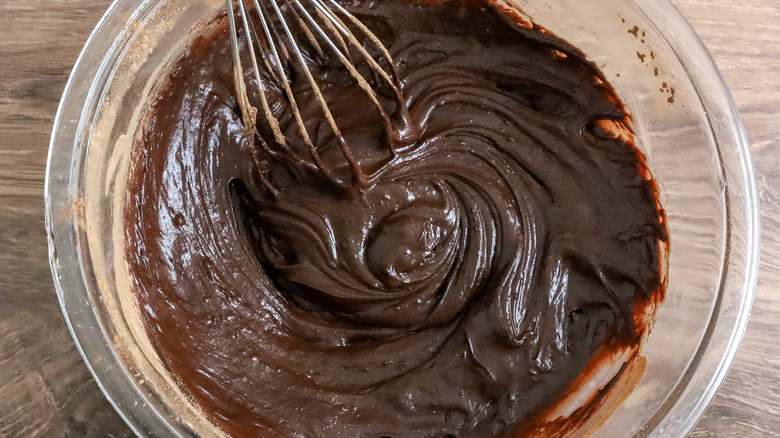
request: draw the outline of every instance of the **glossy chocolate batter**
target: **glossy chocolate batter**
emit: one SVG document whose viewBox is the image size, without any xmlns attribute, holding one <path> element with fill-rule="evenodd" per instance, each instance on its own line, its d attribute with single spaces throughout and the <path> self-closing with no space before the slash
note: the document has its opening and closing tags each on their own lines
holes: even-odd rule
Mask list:
<svg viewBox="0 0 780 438">
<path fill-rule="evenodd" d="M 160 357 L 188 395 L 225 431 L 236 436 L 291 437 L 484 437 L 518 433 L 561 398 L 599 350 L 637 345 L 646 327 L 637 316 L 663 296 L 660 244 L 667 236 L 654 185 L 640 152 L 633 146 L 628 114 L 601 72 L 576 48 L 540 28 L 523 27 L 486 1 L 353 0 L 343 3 L 382 39 L 394 57 L 409 112 L 406 136 L 390 135 L 370 101 L 336 60 L 303 46 L 345 139 L 366 177 L 361 185 L 353 175 L 298 66 L 289 65 L 298 101 L 324 168 L 318 168 L 307 151 L 281 91 L 267 72 L 268 94 L 289 148 L 278 145 L 263 118 L 258 116 L 257 136 L 244 126 L 236 97 L 226 18 L 190 45 L 159 89 L 134 155 L 125 213 L 128 263 L 143 322 Z M 399 117 L 391 89 L 377 82 L 383 106 Z M 246 70 L 251 102 L 258 107 L 257 83 Z"/>
</svg>

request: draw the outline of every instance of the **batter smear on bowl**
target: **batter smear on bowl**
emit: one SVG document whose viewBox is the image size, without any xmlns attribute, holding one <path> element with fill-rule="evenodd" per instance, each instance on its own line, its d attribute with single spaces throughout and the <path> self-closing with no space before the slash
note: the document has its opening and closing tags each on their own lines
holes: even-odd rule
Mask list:
<svg viewBox="0 0 780 438">
<path fill-rule="evenodd" d="M 567 427 L 541 425 L 600 359 L 628 350 L 634 359 L 651 324 L 653 310 L 663 297 L 667 231 L 655 184 L 633 139 L 629 114 L 602 73 L 581 51 L 541 28 L 516 22 L 511 15 L 486 0 L 438 1 L 386 0 L 342 3 L 382 40 L 394 58 L 408 109 L 408 135 L 388 136 L 382 118 L 340 63 L 304 46 L 327 103 L 365 178 L 356 178 L 305 79 L 290 65 L 292 82 L 300 110 L 322 162 L 319 168 L 303 142 L 283 92 L 269 78 L 266 91 L 287 145 L 281 148 L 267 125 L 258 121 L 257 134 L 245 126 L 235 90 L 227 20 L 224 16 L 190 45 L 158 88 L 133 154 L 125 212 L 126 251 L 133 288 L 145 328 L 162 361 L 186 393 L 218 427 L 233 436 L 288 437 L 468 437 L 554 435 L 571 431 L 598 407 L 604 390 L 582 401 Z M 393 113 L 396 106 L 392 89 L 377 82 L 381 103 Z M 248 100 L 259 108 L 256 92 Z"/>
</svg>

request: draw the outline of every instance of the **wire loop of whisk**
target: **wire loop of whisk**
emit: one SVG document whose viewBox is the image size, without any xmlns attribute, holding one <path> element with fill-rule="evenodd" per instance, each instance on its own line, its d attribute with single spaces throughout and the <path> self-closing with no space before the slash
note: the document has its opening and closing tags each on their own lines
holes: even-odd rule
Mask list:
<svg viewBox="0 0 780 438">
<path fill-rule="evenodd" d="M 359 187 L 367 185 L 368 179 L 341 132 L 311 68 L 311 60 L 306 57 L 299 41 L 302 33 L 308 44 L 320 57 L 326 58 L 325 50 L 335 56 L 367 96 L 381 118 L 393 153 L 392 145 L 409 141 L 409 116 L 399 77 L 388 49 L 370 29 L 335 0 L 226 0 L 231 39 L 237 93 L 245 125 L 256 132 L 256 119 L 258 111 L 250 105 L 242 68 L 239 44 L 239 18 L 251 64 L 252 75 L 259 88 L 260 110 L 272 133 L 276 144 L 288 155 L 295 157 L 281 129 L 279 119 L 275 116 L 266 94 L 269 86 L 268 81 L 274 81 L 284 94 L 301 138 L 307 149 L 315 168 L 332 182 L 338 183 L 337 179 L 322 159 L 308 131 L 292 86 L 292 63 L 297 63 L 332 132 L 352 175 L 352 183 Z M 368 67 L 375 82 L 383 82 L 392 92 L 396 105 L 394 115 L 388 114 L 371 84 L 359 71 L 354 54 L 358 54 Z M 254 11 L 261 28 L 261 33 L 250 18 L 250 6 Z M 365 46 L 371 46 L 381 54 L 377 60 Z M 388 64 L 386 69 L 380 65 L 380 61 Z M 261 64 L 267 75 L 262 75 Z M 238 4 L 237 15 L 234 2 Z"/>
</svg>

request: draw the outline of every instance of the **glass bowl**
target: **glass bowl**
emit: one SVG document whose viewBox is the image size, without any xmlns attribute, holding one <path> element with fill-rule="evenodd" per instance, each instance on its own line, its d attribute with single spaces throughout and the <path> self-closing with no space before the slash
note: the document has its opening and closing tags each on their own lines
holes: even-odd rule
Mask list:
<svg viewBox="0 0 780 438">
<path fill-rule="evenodd" d="M 649 363 L 645 376 L 607 422 L 596 432 L 596 436 L 683 436 L 692 429 L 721 384 L 733 360 L 748 320 L 757 274 L 759 242 L 759 212 L 749 148 L 735 104 L 711 57 L 688 23 L 668 0 L 515 0 L 516 4 L 534 21 L 582 49 L 606 73 L 633 116 L 638 142 L 658 183 L 670 233 L 668 289 L 642 353 Z M 118 0 L 113 3 L 88 40 L 74 68 L 62 98 L 52 134 L 46 180 L 46 221 L 52 270 L 58 296 L 73 337 L 102 391 L 131 428 L 140 436 L 220 436 L 220 432 L 192 405 L 165 371 L 137 319 L 123 250 L 122 215 L 130 152 L 153 87 L 204 22 L 214 17 L 225 2 L 219 0 Z"/>
</svg>

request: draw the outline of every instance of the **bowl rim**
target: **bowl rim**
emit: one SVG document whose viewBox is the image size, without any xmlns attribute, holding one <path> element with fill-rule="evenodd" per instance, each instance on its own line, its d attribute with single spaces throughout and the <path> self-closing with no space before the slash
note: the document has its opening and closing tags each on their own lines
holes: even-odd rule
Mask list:
<svg viewBox="0 0 780 438">
<path fill-rule="evenodd" d="M 50 266 L 57 295 L 67 326 L 86 365 L 102 392 L 128 426 L 139 436 L 154 436 L 166 433 L 178 436 L 189 431 L 147 403 L 137 403 L 147 398 L 138 384 L 127 371 L 117 353 L 106 339 L 106 331 L 90 302 L 90 293 L 78 236 L 81 231 L 73 207 L 80 173 L 71 166 L 78 156 L 80 135 L 89 120 L 87 109 L 96 91 L 99 80 L 110 66 L 105 65 L 128 30 L 128 24 L 150 0 L 114 0 L 91 33 L 76 61 L 64 89 L 53 125 L 45 176 L 45 222 Z M 744 251 L 746 260 L 738 296 L 724 296 L 725 268 L 722 273 L 718 300 L 727 300 L 738 307 L 739 311 L 725 341 L 721 341 L 717 351 L 709 350 L 712 345 L 706 333 L 685 373 L 703 374 L 708 384 L 689 401 L 681 403 L 683 393 L 689 386 L 684 378 L 678 395 L 672 394 L 654 417 L 641 429 L 639 436 L 648 436 L 656 432 L 671 436 L 685 436 L 696 424 L 714 397 L 729 371 L 746 330 L 757 284 L 760 250 L 760 211 L 751 152 L 746 133 L 735 102 L 722 74 L 711 55 L 690 23 L 670 0 L 627 0 L 640 12 L 651 5 L 664 11 L 665 19 L 678 26 L 678 31 L 688 32 L 708 61 L 702 68 L 704 74 L 715 81 L 721 94 L 728 104 L 728 117 L 732 124 L 729 128 L 739 161 L 738 181 L 727 181 L 743 190 L 745 222 Z M 698 366 L 706 352 L 716 358 L 705 371 Z M 101 54 L 103 61 L 98 64 L 87 62 L 88 54 Z M 668 42 L 679 57 L 679 44 L 669 38 Z M 716 308 L 710 317 L 709 333 L 718 314 Z M 650 20 L 659 28 L 668 24 Z M 79 80 L 86 77 L 92 81 Z M 732 208 L 727 215 L 735 213 Z"/>
</svg>

